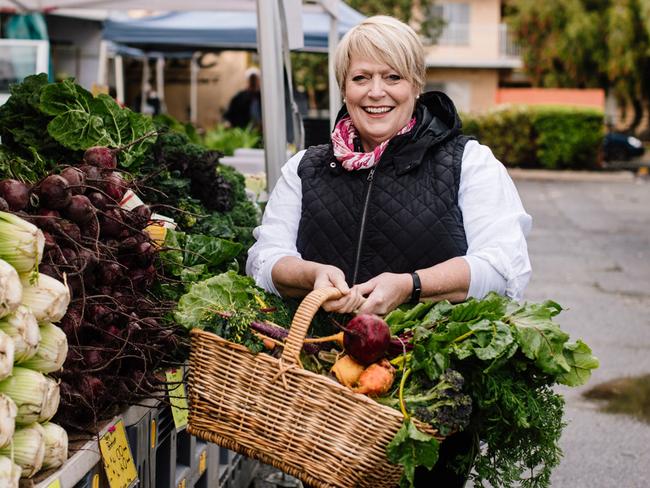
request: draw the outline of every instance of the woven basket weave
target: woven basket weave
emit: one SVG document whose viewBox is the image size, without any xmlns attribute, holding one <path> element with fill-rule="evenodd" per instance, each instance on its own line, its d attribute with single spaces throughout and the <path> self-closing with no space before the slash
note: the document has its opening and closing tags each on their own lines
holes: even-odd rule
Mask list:
<svg viewBox="0 0 650 488">
<path fill-rule="evenodd" d="M 192 330 L 189 384 L 190 408 L 188 430 L 190 434 L 274 466 L 316 488 L 347 487 L 387 488 L 397 486 L 402 473 L 402 468 L 388 462 L 384 450 L 401 426 L 403 418 L 399 411 L 379 404 L 325 376 L 307 371 L 300 367 L 298 359 L 309 326 L 314 315 L 325 301 L 341 295 L 335 287 L 314 290 L 303 300 L 294 317 L 281 358 L 277 359 L 262 353 L 254 355 L 243 346 L 229 342 L 214 334 L 197 329 Z M 420 425 L 423 430 L 434 433 L 430 428 Z"/>
</svg>

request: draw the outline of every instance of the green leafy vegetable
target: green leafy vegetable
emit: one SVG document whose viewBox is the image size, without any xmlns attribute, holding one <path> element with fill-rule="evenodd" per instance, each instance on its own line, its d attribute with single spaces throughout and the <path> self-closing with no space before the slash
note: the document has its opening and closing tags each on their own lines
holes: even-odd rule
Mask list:
<svg viewBox="0 0 650 488">
<path fill-rule="evenodd" d="M 146 138 L 146 134 L 153 134 L 154 126 L 150 117 L 119 106 L 115 100 L 104 94 L 94 96 L 71 79 L 56 83 L 49 83 L 46 74 L 27 76 L 22 83 L 12 86 L 10 99 L 0 108 L 0 136 L 6 146 L 17 155 L 34 161 L 37 165 L 39 177 L 58 164 L 79 162 L 82 152 L 92 146 L 105 146 L 124 149 L 119 152 L 119 163 L 133 171 L 137 168 L 154 137 Z"/>
<path fill-rule="evenodd" d="M 395 464 L 401 464 L 404 468 L 404 476 L 405 480 L 401 481 L 403 486 L 412 486 L 414 479 L 415 467 L 422 466 L 432 469 L 438 460 L 439 442 L 436 438 L 419 430 L 411 420 L 406 420 L 394 438 L 388 445 L 386 450 L 389 461 Z"/>
<path fill-rule="evenodd" d="M 189 329 L 196 327 L 211 331 L 230 341 L 244 345 L 254 352 L 260 351 L 262 346 L 261 341 L 250 329 L 249 324 L 254 321 L 269 320 L 287 324 L 287 318 L 291 316 L 280 300 L 257 287 L 251 278 L 239 275 L 232 270 L 191 285 L 187 293 L 180 297 L 174 316 L 177 323 Z"/>
<path fill-rule="evenodd" d="M 482 300 L 471 299 L 456 306 L 443 301 L 434 305 L 423 315 L 423 307 L 415 306 L 410 310 L 404 306 L 388 315 L 391 330 L 412 334 L 411 351 L 394 359 L 393 364 L 399 366 L 402 379 L 400 389 L 377 401 L 397 408 L 405 406 L 407 414 L 438 427 L 443 435 L 465 428 L 464 422 L 452 422 L 463 409 L 449 411 L 450 406 L 468 406 L 462 402 L 446 401 L 440 391 L 450 393 L 449 367 L 464 378 L 463 393 L 456 387 L 457 400 L 464 394 L 472 397 L 472 417 L 468 427 L 473 435 L 485 445 L 474 461 L 475 472 L 473 476 L 475 485 L 549 487 L 551 470 L 559 463 L 561 452 L 558 444 L 563 426 L 563 398 L 551 388 L 558 383 L 574 386 L 584 384 L 598 364 L 589 347 L 582 341 L 569 342 L 569 337 L 553 319 L 563 309 L 552 300 L 539 304 L 520 304 L 495 294 L 491 294 Z M 405 484 L 410 483 L 410 469 L 418 464 L 419 453 L 412 443 L 410 449 L 391 454 L 405 466 Z M 401 431 L 396 438 L 400 446 L 405 434 Z M 466 459 L 468 467 L 474 460 Z"/>
</svg>

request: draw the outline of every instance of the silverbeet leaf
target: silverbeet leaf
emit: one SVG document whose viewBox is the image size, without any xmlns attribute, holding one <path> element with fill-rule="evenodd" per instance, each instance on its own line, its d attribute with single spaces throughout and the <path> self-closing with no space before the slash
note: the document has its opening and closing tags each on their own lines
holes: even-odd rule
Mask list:
<svg viewBox="0 0 650 488">
<path fill-rule="evenodd" d="M 115 148 L 124 148 L 119 154 L 120 165 L 124 167 L 132 167 L 153 141 L 154 137 L 146 138 L 135 144 L 128 146 L 155 129 L 151 118 L 122 107 L 111 97 L 105 94 L 93 95 L 70 79 L 61 82 L 44 86 L 41 91 L 39 108 L 41 112 L 53 117 L 46 127 L 50 136 L 63 146 L 75 150 L 84 150 L 94 146 L 105 146 Z"/>
<path fill-rule="evenodd" d="M 593 356 L 590 347 L 581 340 L 578 340 L 574 343 L 569 343 L 565 344 L 563 352 L 571 371 L 558 375 L 557 382 L 570 386 L 579 386 L 585 384 L 591 376 L 591 370 L 598 368 L 599 364 L 599 360 Z"/>
<path fill-rule="evenodd" d="M 432 436 L 419 430 L 410 420 L 406 420 L 396 435 L 386 448 L 386 453 L 389 461 L 395 464 L 401 464 L 404 468 L 404 475 L 402 479 L 402 486 L 414 487 L 414 475 L 416 466 L 423 466 L 431 470 L 438 460 L 439 441 Z"/>
</svg>

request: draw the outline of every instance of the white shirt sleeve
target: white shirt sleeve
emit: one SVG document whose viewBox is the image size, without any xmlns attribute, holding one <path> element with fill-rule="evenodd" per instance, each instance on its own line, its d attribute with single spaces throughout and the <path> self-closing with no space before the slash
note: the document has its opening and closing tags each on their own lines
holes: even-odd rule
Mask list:
<svg viewBox="0 0 650 488">
<path fill-rule="evenodd" d="M 249 249 L 246 267 L 246 273 L 254 279 L 257 285 L 268 291 L 279 295 L 272 279 L 272 268 L 280 258 L 287 256 L 301 257 L 296 248 L 297 237 L 302 205 L 302 190 L 301 181 L 297 173 L 298 165 L 306 151 L 300 151 L 285 163 L 281 170 L 281 176 L 277 182 L 266 205 L 261 225 L 254 229 L 253 234 L 256 240 L 255 244 Z"/>
<path fill-rule="evenodd" d="M 468 248 L 465 258 L 470 267 L 470 284 L 468 296 L 482 298 L 491 290 L 520 301 L 530 278 L 531 268 L 527 247 L 526 238 L 532 226 L 532 217 L 526 213 L 514 184 L 503 165 L 496 159 L 489 148 L 480 144 L 476 141 L 470 141 L 466 144 L 463 156 L 459 192 L 459 205 L 462 211 Z"/>
</svg>

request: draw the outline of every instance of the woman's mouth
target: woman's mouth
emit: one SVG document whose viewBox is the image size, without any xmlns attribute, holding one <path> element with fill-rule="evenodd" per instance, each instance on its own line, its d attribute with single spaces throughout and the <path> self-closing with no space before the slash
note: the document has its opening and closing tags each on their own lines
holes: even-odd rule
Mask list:
<svg viewBox="0 0 650 488">
<path fill-rule="evenodd" d="M 391 111 L 395 107 L 390 107 L 386 106 L 376 107 L 369 106 L 363 108 L 365 112 L 370 114 L 377 115 L 383 114 Z"/>
</svg>

